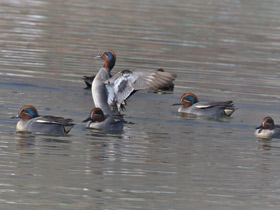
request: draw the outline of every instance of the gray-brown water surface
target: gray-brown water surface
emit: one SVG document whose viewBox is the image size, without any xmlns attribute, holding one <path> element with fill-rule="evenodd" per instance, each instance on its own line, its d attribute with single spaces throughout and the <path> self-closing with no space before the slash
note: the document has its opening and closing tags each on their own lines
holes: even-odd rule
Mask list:
<svg viewBox="0 0 280 210">
<path fill-rule="evenodd" d="M 280 1 L 240 0 L 176 0 L 172 1 L 162 0 L 133 1 L 127 0 L 104 1 L 96 0 L 92 1 L 0 0 L 0 187 L 0 209 L 214 209 L 278 209 L 280 204 L 280 141 L 276 139 L 262 142 L 254 137 L 254 130 L 264 116 L 270 115 L 280 124 L 279 110 L 280 76 L 279 68 L 280 46 Z M 177 74 L 174 91 L 168 94 L 156 94 L 144 91 L 136 93 L 128 102 L 125 119 L 133 123 L 125 125 L 124 132 L 112 134 L 87 130 L 82 122 L 88 115 L 93 105 L 90 91 L 85 89 L 81 76 L 95 74 L 102 65 L 102 60 L 92 60 L 91 54 L 98 54 L 107 49 L 113 49 L 117 54 L 117 61 L 113 73 L 125 68 L 145 70 L 154 70 L 160 67 Z M 15 132 L 16 121 L 9 118 L 16 114 L 21 106 L 32 103 L 43 115 L 55 115 L 73 118 L 76 125 L 67 136 L 58 136 L 19 134 Z M 177 103 L 184 92 L 193 92 L 202 100 L 234 100 L 238 109 L 231 118 L 221 121 L 187 118 L 179 115 L 172 103 Z"/>
</svg>

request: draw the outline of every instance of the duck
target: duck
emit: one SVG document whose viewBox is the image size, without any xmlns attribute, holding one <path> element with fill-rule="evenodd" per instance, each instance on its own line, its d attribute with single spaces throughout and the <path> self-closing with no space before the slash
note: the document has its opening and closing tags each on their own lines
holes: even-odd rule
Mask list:
<svg viewBox="0 0 280 210">
<path fill-rule="evenodd" d="M 223 117 L 227 117 L 231 116 L 236 109 L 235 108 L 233 101 L 213 101 L 209 102 L 203 101 L 205 102 L 199 102 L 198 97 L 193 93 L 189 92 L 182 94 L 179 104 L 172 104 L 175 105 L 182 105 L 178 108 L 178 112 L 183 113 L 193 114 L 199 116 L 209 117 L 212 118 Z"/>
<path fill-rule="evenodd" d="M 83 89 L 91 89 L 92 83 L 96 75 L 91 75 L 93 76 L 83 76 L 83 78 L 82 78 L 84 81 L 86 85 L 87 86 Z M 160 87 L 156 90 L 156 92 L 165 91 L 173 91 L 174 89 L 174 83 L 172 82 L 168 83 L 170 84 L 166 84 Z M 163 68 L 159 68 L 158 70 L 157 68 L 157 71 L 164 72 L 164 69 Z"/>
<path fill-rule="evenodd" d="M 262 119 L 261 125 L 257 127 L 255 132 L 255 136 L 259 138 L 280 138 L 280 125 L 275 125 L 273 120 L 272 117 L 268 116 Z"/>
<path fill-rule="evenodd" d="M 172 81 L 168 83 L 163 85 L 164 86 L 160 86 L 157 90 L 157 92 L 164 91 L 173 91 L 174 89 L 174 84 Z M 161 72 L 165 72 L 163 68 L 159 68 L 155 71 Z"/>
<path fill-rule="evenodd" d="M 86 126 L 87 128 L 103 130 L 112 131 L 122 131 L 124 122 L 122 115 L 106 115 L 105 117 L 103 110 L 100 108 L 96 107 L 96 108 L 91 109 L 89 117 L 84 120 L 83 123 L 87 122 Z"/>
<path fill-rule="evenodd" d="M 91 75 L 93 76 L 83 76 L 83 78 L 82 78 L 84 81 L 86 85 L 87 86 L 83 89 L 91 89 L 92 83 L 95 77 L 95 75 Z"/>
<path fill-rule="evenodd" d="M 107 66 L 110 70 L 109 71 L 109 77 L 112 77 L 111 73 L 110 73 L 114 66 L 115 66 L 116 60 L 116 53 L 112 50 L 106 50 L 108 51 L 104 51 L 101 55 L 93 55 L 94 58 L 100 58 L 104 60 L 104 67 L 106 62 L 107 62 Z M 97 75 L 94 75 L 90 76 L 83 76 L 82 78 L 84 81 L 86 85 L 85 89 L 92 89 L 92 84 L 96 76 Z"/>
<path fill-rule="evenodd" d="M 170 73 L 151 70 L 144 71 L 125 69 L 118 72 L 113 76 L 111 75 L 111 71 L 115 64 L 116 60 L 116 53 L 111 50 L 106 50 L 100 55 L 95 57 L 103 59 L 104 63 L 103 67 L 99 70 L 94 79 L 92 83 L 92 96 L 95 107 L 98 107 L 102 109 L 105 115 L 120 114 L 120 111 L 123 110 L 126 104 L 126 100 L 138 90 L 147 89 L 147 90 L 156 89 L 171 82 L 175 80 L 177 74 Z"/>
<path fill-rule="evenodd" d="M 46 133 L 51 134 L 64 135 L 70 132 L 70 131 L 75 124 L 74 124 L 72 119 L 66 119 L 62 117 L 52 116 L 51 115 L 41 116 L 38 113 L 37 109 L 32 105 L 25 105 L 20 108 L 18 115 L 12 117 L 12 119 L 16 118 L 20 118 L 16 126 L 16 131 L 19 132 L 33 132 Z"/>
</svg>

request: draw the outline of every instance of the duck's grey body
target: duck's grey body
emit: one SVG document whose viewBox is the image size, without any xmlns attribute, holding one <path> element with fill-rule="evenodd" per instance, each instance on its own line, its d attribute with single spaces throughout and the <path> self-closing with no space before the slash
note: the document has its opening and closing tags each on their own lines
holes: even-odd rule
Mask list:
<svg viewBox="0 0 280 210">
<path fill-rule="evenodd" d="M 72 123 L 72 119 L 66 119 L 62 117 L 50 116 L 40 116 L 38 113 L 37 109 L 32 105 L 24 105 L 19 111 L 17 116 L 11 117 L 14 118 L 21 118 L 21 120 L 17 123 L 16 130 L 20 132 L 36 132 L 52 134 L 56 134 L 60 135 L 68 133 L 74 125 L 74 123 Z"/>
<path fill-rule="evenodd" d="M 192 114 L 200 116 L 211 117 L 219 117 L 230 116 L 234 111 L 235 110 L 234 105 L 232 101 L 226 101 L 224 102 L 198 102 L 189 107 L 184 108 L 183 106 L 179 107 L 178 112 L 180 112 Z"/>
<path fill-rule="evenodd" d="M 62 135 L 66 134 L 71 130 L 74 125 L 71 119 L 65 119 L 61 117 L 49 116 L 40 116 L 27 120 L 22 120 L 22 119 L 17 123 L 16 130 L 19 132 L 35 132 L 53 134 Z"/>
<path fill-rule="evenodd" d="M 90 112 L 89 117 L 82 122 L 87 122 L 86 127 L 89 128 L 105 130 L 110 131 L 121 131 L 123 128 L 123 123 L 124 123 L 122 115 L 104 115 L 104 113 L 102 109 L 100 108 L 93 108 Z"/>
<path fill-rule="evenodd" d="M 122 116 L 118 116 L 108 115 L 110 116 L 106 116 L 104 121 L 100 122 L 95 122 L 89 121 L 86 126 L 86 127 L 96 129 L 106 130 L 111 131 L 121 131 L 123 128 L 123 120 Z"/>
</svg>

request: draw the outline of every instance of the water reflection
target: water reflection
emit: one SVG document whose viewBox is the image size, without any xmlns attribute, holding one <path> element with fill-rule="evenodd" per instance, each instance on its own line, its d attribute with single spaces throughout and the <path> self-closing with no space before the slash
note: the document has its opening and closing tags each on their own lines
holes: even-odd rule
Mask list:
<svg viewBox="0 0 280 210">
<path fill-rule="evenodd" d="M 280 153 L 280 143 L 279 139 L 265 138 L 259 138 L 259 150 L 269 151 L 272 150 L 275 152 L 279 151 Z"/>
<path fill-rule="evenodd" d="M 35 145 L 35 136 L 33 134 L 25 132 L 18 132 L 16 136 L 17 146 L 19 149 L 22 148 L 31 147 Z"/>
<path fill-rule="evenodd" d="M 260 138 L 259 141 L 259 150 L 267 150 L 267 151 L 271 150 L 271 149 L 272 145 L 271 147 L 272 139 L 268 139 Z"/>
</svg>

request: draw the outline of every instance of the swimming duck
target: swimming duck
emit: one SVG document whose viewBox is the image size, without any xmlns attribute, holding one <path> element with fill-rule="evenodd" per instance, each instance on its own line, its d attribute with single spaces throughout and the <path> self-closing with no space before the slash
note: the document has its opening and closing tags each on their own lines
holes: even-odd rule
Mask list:
<svg viewBox="0 0 280 210">
<path fill-rule="evenodd" d="M 280 125 L 276 125 L 274 124 L 274 120 L 270 117 L 268 116 L 264 118 L 263 119 L 260 126 L 256 128 L 255 135 L 256 137 L 263 138 L 280 138 Z"/>
<path fill-rule="evenodd" d="M 107 115 L 105 116 L 101 108 L 93 108 L 90 113 L 89 117 L 82 122 L 87 122 L 86 128 L 90 128 L 105 130 L 116 131 L 121 131 L 123 128 L 123 117 L 120 115 Z"/>
<path fill-rule="evenodd" d="M 158 91 L 173 91 L 174 87 L 174 84 L 171 80 L 171 82 L 167 84 L 163 84 L 165 85 L 159 87 L 157 90 Z M 157 71 L 162 72 L 164 72 L 164 69 L 163 68 L 159 68 L 158 70 L 157 68 Z"/>
<path fill-rule="evenodd" d="M 138 90 L 145 89 L 156 89 L 161 86 L 168 84 L 174 80 L 176 76 L 175 74 L 157 71 L 144 71 L 124 70 L 120 71 L 113 76 L 111 76 L 111 71 L 115 64 L 116 60 L 116 54 L 111 50 L 107 50 L 97 57 L 104 59 L 104 64 L 95 77 L 92 84 L 92 95 L 95 106 L 101 108 L 106 115 L 111 114 L 119 114 L 122 109 L 126 103 L 125 102 L 130 96 Z"/>
<path fill-rule="evenodd" d="M 86 85 L 85 89 L 91 89 L 92 83 L 95 77 L 95 75 L 91 76 L 83 76 L 83 78 L 82 78 L 84 81 Z"/>
<path fill-rule="evenodd" d="M 178 112 L 185 113 L 193 114 L 195 115 L 209 117 L 216 117 L 231 116 L 235 109 L 233 102 L 234 101 L 223 101 L 213 102 L 215 101 L 209 102 L 199 102 L 197 97 L 194 93 L 186 92 L 188 93 L 184 93 L 181 97 L 180 104 L 173 104 L 176 105 L 181 105 L 178 110 Z"/>
<path fill-rule="evenodd" d="M 62 117 L 52 116 L 40 116 L 38 113 L 37 109 L 32 105 L 26 105 L 22 107 L 21 108 L 16 116 L 12 117 L 13 118 L 21 118 L 21 120 L 17 123 L 16 130 L 20 132 L 36 132 L 54 134 L 62 135 L 66 134 L 71 130 L 74 125 L 74 123 L 72 123 L 73 119 L 66 119 Z"/>
</svg>

